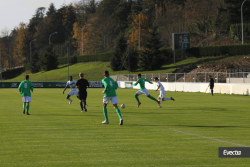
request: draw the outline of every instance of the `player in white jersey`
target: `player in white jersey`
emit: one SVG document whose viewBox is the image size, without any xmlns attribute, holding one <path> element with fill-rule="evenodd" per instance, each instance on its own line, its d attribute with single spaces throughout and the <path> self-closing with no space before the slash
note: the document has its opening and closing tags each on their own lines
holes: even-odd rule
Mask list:
<svg viewBox="0 0 250 167">
<path fill-rule="evenodd" d="M 159 94 L 158 101 L 160 101 L 160 105 L 159 108 L 161 108 L 161 101 L 166 101 L 171 100 L 175 101 L 174 98 L 170 97 L 171 98 L 165 98 L 165 90 L 162 84 L 160 83 L 158 78 L 156 77 L 155 76 L 154 80 L 157 84 L 157 89 L 155 91 L 161 90 L 160 91 L 158 94 Z"/>
<path fill-rule="evenodd" d="M 76 86 L 76 81 L 72 79 L 74 78 L 71 76 L 70 75 L 70 79 L 66 84 L 66 86 L 63 92 L 64 95 L 64 91 L 67 89 L 68 85 L 70 87 L 70 91 L 69 91 L 67 96 L 65 97 L 69 100 L 69 104 L 71 104 L 73 100 L 69 98 L 71 97 L 70 96 L 76 95 L 78 98 L 78 92 Z"/>
</svg>

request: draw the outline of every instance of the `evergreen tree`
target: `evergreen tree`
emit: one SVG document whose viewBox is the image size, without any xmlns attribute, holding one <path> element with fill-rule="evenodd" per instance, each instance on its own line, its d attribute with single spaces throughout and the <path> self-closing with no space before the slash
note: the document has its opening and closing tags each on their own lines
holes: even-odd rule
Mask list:
<svg viewBox="0 0 250 167">
<path fill-rule="evenodd" d="M 139 67 L 143 70 L 153 70 L 160 69 L 163 63 L 162 58 L 162 52 L 158 49 L 160 49 L 162 45 L 158 37 L 157 28 L 155 27 L 151 30 L 150 35 L 147 40 L 146 43 L 143 48 L 145 48 L 144 49 L 140 55 L 139 58 Z"/>
<path fill-rule="evenodd" d="M 36 53 L 32 56 L 31 65 L 31 71 L 32 73 L 36 73 L 40 71 L 39 58 L 38 54 Z"/>
<path fill-rule="evenodd" d="M 46 11 L 46 16 L 49 17 L 55 13 L 56 13 L 56 9 L 53 3 L 51 3 L 49 7 L 47 13 Z"/>
<path fill-rule="evenodd" d="M 123 63 L 121 59 L 123 54 L 126 50 L 127 44 L 126 46 L 126 41 L 123 34 L 120 34 L 117 40 L 113 54 L 113 58 L 111 60 L 111 68 L 113 71 L 117 71 L 121 69 Z"/>
<path fill-rule="evenodd" d="M 136 71 L 138 68 L 138 64 L 139 56 L 138 52 L 133 46 L 132 44 L 132 46 L 128 48 L 126 52 L 123 54 L 122 61 L 123 63 L 125 60 L 124 66 L 127 70 L 134 71 Z"/>
<path fill-rule="evenodd" d="M 58 67 L 58 60 L 57 56 L 53 53 L 53 47 L 50 45 L 51 46 L 47 47 L 46 51 L 42 56 L 40 63 L 41 69 L 45 71 L 54 70 L 52 69 L 57 69 Z"/>
</svg>

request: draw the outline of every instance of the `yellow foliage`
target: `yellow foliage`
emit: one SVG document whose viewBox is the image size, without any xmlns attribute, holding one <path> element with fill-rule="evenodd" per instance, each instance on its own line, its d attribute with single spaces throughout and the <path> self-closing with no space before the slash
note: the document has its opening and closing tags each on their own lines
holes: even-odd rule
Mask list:
<svg viewBox="0 0 250 167">
<path fill-rule="evenodd" d="M 18 34 L 16 38 L 16 48 L 17 50 L 16 51 L 17 53 L 21 58 L 23 49 L 25 46 L 25 42 L 27 35 L 28 37 L 28 32 L 27 25 L 24 23 L 20 23 L 19 27 L 17 31 L 18 31 Z"/>
<path fill-rule="evenodd" d="M 150 29 L 150 22 L 147 16 L 143 14 L 139 14 L 141 15 L 135 15 L 133 18 L 132 27 L 133 27 L 130 35 L 129 36 L 130 39 L 127 42 L 128 45 L 134 45 L 134 47 L 140 49 L 138 48 L 139 38 L 139 29 L 140 31 L 140 39 L 141 47 L 142 49 L 142 44 L 145 42 L 149 35 Z M 140 21 L 140 30 L 139 27 L 139 19 Z"/>
<path fill-rule="evenodd" d="M 95 36 L 95 34 L 98 32 L 95 30 L 96 20 L 98 18 L 94 17 L 90 19 L 89 20 L 84 26 L 80 27 L 78 23 L 76 21 L 73 26 L 73 31 L 74 33 L 73 38 L 77 40 L 78 41 L 77 46 L 79 52 L 84 55 L 86 54 L 90 54 L 91 52 L 91 42 Z"/>
</svg>

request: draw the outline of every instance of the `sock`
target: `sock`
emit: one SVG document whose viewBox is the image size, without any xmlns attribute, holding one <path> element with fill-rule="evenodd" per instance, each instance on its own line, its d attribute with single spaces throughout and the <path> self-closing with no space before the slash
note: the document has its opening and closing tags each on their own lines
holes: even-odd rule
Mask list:
<svg viewBox="0 0 250 167">
<path fill-rule="evenodd" d="M 104 106 L 103 111 L 106 122 L 108 122 L 108 121 L 107 108 L 105 107 Z"/>
<path fill-rule="evenodd" d="M 83 109 L 83 105 L 81 101 L 80 104 L 82 111 Z"/>
<path fill-rule="evenodd" d="M 86 101 L 84 101 L 84 109 L 86 106 Z"/>
<path fill-rule="evenodd" d="M 66 98 L 71 101 L 73 101 L 69 98 L 71 97 Z"/>
<path fill-rule="evenodd" d="M 116 108 L 117 115 L 118 115 L 121 120 L 122 118 L 119 108 Z"/>
<path fill-rule="evenodd" d="M 213 94 L 213 90 L 211 90 L 212 96 Z"/>
<path fill-rule="evenodd" d="M 29 103 L 27 106 L 27 114 L 29 111 Z"/>
<path fill-rule="evenodd" d="M 138 103 L 140 103 L 139 98 L 137 95 L 134 95 Z"/>
<path fill-rule="evenodd" d="M 171 100 L 171 98 L 164 98 L 164 102 L 165 101 Z"/>
<path fill-rule="evenodd" d="M 149 98 L 157 102 L 158 102 L 158 100 L 151 96 L 149 96 Z"/>
<path fill-rule="evenodd" d="M 23 109 L 27 108 L 26 107 L 26 103 L 23 103 Z"/>
</svg>

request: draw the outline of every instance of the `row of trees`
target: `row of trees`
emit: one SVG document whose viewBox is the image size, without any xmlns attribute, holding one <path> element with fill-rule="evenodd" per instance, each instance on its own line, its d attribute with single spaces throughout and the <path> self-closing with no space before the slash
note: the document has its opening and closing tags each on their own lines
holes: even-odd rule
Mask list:
<svg viewBox="0 0 250 167">
<path fill-rule="evenodd" d="M 137 68 L 143 68 L 144 60 L 151 60 L 150 51 L 147 45 L 156 26 L 156 37 L 160 42 L 160 47 L 171 47 L 172 43 L 172 33 L 183 32 L 191 32 L 191 46 L 213 45 L 235 43 L 237 39 L 230 36 L 232 33 L 230 27 L 233 24 L 240 23 L 241 11 L 241 6 L 242 2 L 238 0 L 139 0 L 103 0 L 97 2 L 94 0 L 80 1 L 74 4 L 64 5 L 58 10 L 52 3 L 47 10 L 43 7 L 38 8 L 28 23 L 22 23 L 11 31 L 7 29 L 2 30 L 0 41 L 1 61 L 4 67 L 10 67 L 20 65 L 24 62 L 26 63 L 31 61 L 30 52 L 33 56 L 38 54 L 38 61 L 42 60 L 43 55 L 47 52 L 47 48 L 49 45 L 49 36 L 53 52 L 57 57 L 66 56 L 68 51 L 73 56 L 105 52 L 106 51 L 114 51 L 118 54 L 116 45 L 120 39 L 120 33 L 124 39 L 124 44 L 130 48 L 130 53 L 135 50 L 141 49 L 142 51 L 138 52 L 138 59 Z M 244 24 L 248 23 L 250 16 L 246 14 L 250 11 L 250 2 L 246 1 L 243 8 Z M 128 48 L 122 49 L 121 54 L 125 54 Z M 249 38 L 245 38 L 247 43 Z M 50 35 L 55 32 L 58 34 Z M 139 47 L 139 40 L 141 45 Z"/>
</svg>

